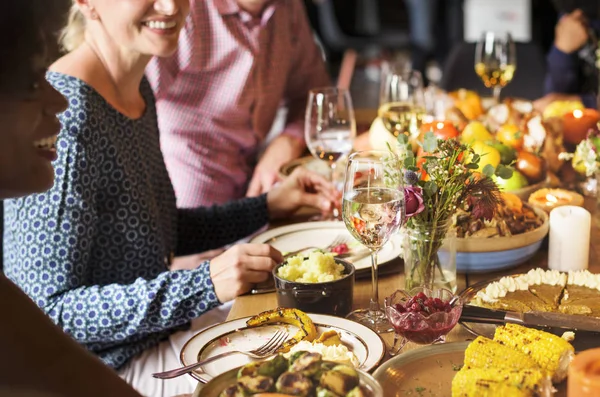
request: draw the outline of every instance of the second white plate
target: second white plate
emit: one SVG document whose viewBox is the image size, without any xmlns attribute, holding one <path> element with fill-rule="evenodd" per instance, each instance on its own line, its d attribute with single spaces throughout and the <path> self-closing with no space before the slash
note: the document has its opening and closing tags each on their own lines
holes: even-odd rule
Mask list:
<svg viewBox="0 0 600 397">
<path fill-rule="evenodd" d="M 250 241 L 252 243 L 267 243 L 282 252 L 291 252 L 308 246 L 325 247 L 340 235 L 346 236 L 349 241 L 355 241 L 342 221 L 321 221 L 319 222 L 307 222 L 288 225 L 268 230 L 260 234 L 253 237 Z M 379 251 L 378 258 L 379 266 L 399 257 L 402 251 L 401 236 L 399 233 L 394 235 L 386 245 Z M 370 257 L 367 256 L 352 263 L 357 270 L 371 268 Z"/>
</svg>

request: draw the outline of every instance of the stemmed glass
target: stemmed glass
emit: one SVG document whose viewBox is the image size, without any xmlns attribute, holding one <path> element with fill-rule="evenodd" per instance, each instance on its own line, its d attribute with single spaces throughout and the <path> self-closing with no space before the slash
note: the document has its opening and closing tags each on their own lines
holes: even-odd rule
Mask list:
<svg viewBox="0 0 600 397">
<path fill-rule="evenodd" d="M 501 37 L 493 32 L 484 32 L 481 38 L 476 45 L 475 56 L 475 71 L 482 80 L 485 86 L 492 89 L 495 102 L 499 104 L 501 89 L 509 83 L 513 78 L 516 68 L 516 47 L 509 32 L 505 37 Z"/>
<path fill-rule="evenodd" d="M 377 253 L 397 231 L 405 219 L 405 209 L 403 188 L 398 158 L 390 152 L 382 151 L 364 151 L 354 153 L 349 156 L 345 178 L 343 196 L 342 217 L 347 228 L 354 238 L 367 247 L 371 252 L 372 276 L 372 293 L 369 309 L 360 309 L 352 312 L 346 317 L 369 327 L 378 333 L 391 331 L 392 328 L 379 304 L 378 293 Z"/>
<path fill-rule="evenodd" d="M 425 113 L 425 100 L 422 76 L 419 71 L 411 70 L 406 68 L 400 69 L 391 68 L 384 76 L 382 80 L 380 95 L 380 102 L 378 114 L 387 130 L 397 138 L 401 133 L 410 136 L 418 135 Z"/>
<path fill-rule="evenodd" d="M 352 150 L 352 146 L 356 137 L 356 125 L 350 92 L 346 89 L 334 87 L 327 87 L 309 90 L 304 127 L 304 137 L 308 148 L 314 157 L 327 162 L 331 171 L 331 181 L 334 182 L 336 162 L 342 157 L 348 155 Z M 333 218 L 340 216 L 334 208 Z"/>
</svg>

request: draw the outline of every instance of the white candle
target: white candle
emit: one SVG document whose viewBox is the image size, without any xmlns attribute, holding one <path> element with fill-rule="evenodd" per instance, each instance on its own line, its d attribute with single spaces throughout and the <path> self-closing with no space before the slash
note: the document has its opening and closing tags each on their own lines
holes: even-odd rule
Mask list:
<svg viewBox="0 0 600 397">
<path fill-rule="evenodd" d="M 591 222 L 591 215 L 586 209 L 575 206 L 562 206 L 554 209 L 550 212 L 549 223 L 549 243 L 548 268 L 560 271 L 581 270 L 588 268 Z"/>
</svg>

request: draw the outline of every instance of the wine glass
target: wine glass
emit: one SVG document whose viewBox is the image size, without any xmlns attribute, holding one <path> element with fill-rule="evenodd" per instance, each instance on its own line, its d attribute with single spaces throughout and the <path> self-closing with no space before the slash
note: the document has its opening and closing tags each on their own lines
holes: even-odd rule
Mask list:
<svg viewBox="0 0 600 397">
<path fill-rule="evenodd" d="M 485 86 L 492 89 L 495 102 L 499 103 L 501 89 L 509 83 L 513 78 L 516 68 L 516 47 L 509 32 L 505 37 L 501 37 L 497 34 L 493 32 L 484 32 L 481 38 L 476 45 L 475 56 L 475 71 L 482 80 Z"/>
<path fill-rule="evenodd" d="M 316 158 L 327 162 L 331 171 L 331 181 L 335 183 L 334 175 L 337 161 L 351 152 L 356 134 L 356 124 L 351 97 L 348 90 L 335 87 L 327 87 L 310 90 L 305 117 L 305 140 L 312 155 Z M 340 213 L 334 208 L 333 217 L 337 217 Z"/>
<path fill-rule="evenodd" d="M 353 153 L 349 157 L 346 171 L 343 194 L 342 217 L 347 228 L 353 237 L 368 248 L 371 252 L 372 276 L 372 293 L 369 309 L 360 309 L 352 312 L 346 317 L 369 327 L 378 333 L 391 331 L 392 328 L 379 304 L 378 293 L 377 253 L 388 241 L 391 236 L 398 231 L 405 218 L 405 209 L 403 188 L 399 161 L 397 157 L 390 152 L 373 150 Z"/>
<path fill-rule="evenodd" d="M 391 68 L 384 76 L 382 80 L 380 95 L 380 102 L 378 114 L 384 125 L 387 130 L 397 138 L 400 134 L 405 134 L 413 137 L 419 134 L 421 125 L 425 114 L 425 100 L 422 76 L 420 72 L 404 68 L 399 69 Z"/>
</svg>

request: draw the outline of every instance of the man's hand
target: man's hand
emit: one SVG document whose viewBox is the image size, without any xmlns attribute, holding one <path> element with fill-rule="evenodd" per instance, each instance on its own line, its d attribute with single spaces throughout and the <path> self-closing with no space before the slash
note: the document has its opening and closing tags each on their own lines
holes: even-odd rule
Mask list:
<svg viewBox="0 0 600 397">
<path fill-rule="evenodd" d="M 555 40 L 554 44 L 556 48 L 565 53 L 570 54 L 576 51 L 582 47 L 588 39 L 587 26 L 587 22 L 583 13 L 580 9 L 577 9 L 572 12 L 561 17 L 555 28 Z"/>
<path fill-rule="evenodd" d="M 249 185 L 246 195 L 248 197 L 253 197 L 268 192 L 278 180 L 278 173 L 281 166 L 301 155 L 305 148 L 304 143 L 293 137 L 285 135 L 281 135 L 273 139 L 269 145 L 255 168 L 254 173 Z"/>
</svg>

